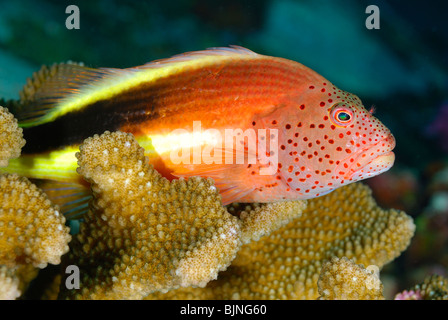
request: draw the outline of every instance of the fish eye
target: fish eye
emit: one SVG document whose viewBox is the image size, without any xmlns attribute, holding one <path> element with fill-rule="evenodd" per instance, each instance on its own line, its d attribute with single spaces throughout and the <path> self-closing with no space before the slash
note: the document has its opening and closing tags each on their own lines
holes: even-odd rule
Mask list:
<svg viewBox="0 0 448 320">
<path fill-rule="evenodd" d="M 332 123 L 333 121 L 335 125 L 344 127 L 351 123 L 352 122 L 354 117 L 353 114 L 352 110 L 344 104 L 336 104 L 329 110 L 330 112 Z"/>
<path fill-rule="evenodd" d="M 344 111 L 340 111 L 336 113 L 336 119 L 342 123 L 349 122 L 351 118 L 351 115 L 348 113 Z"/>
</svg>

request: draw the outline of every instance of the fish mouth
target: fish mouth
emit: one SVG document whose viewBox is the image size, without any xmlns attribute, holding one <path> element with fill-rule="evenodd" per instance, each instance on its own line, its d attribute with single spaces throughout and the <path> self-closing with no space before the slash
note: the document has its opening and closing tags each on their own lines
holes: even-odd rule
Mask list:
<svg viewBox="0 0 448 320">
<path fill-rule="evenodd" d="M 375 144 L 363 150 L 358 154 L 352 157 L 353 161 L 349 159 L 353 163 L 349 167 L 348 178 L 352 180 L 359 180 L 374 176 L 375 176 L 388 170 L 393 166 L 395 159 L 395 153 L 392 151 L 395 147 L 396 143 L 393 135 L 389 133 L 389 135 Z"/>
</svg>

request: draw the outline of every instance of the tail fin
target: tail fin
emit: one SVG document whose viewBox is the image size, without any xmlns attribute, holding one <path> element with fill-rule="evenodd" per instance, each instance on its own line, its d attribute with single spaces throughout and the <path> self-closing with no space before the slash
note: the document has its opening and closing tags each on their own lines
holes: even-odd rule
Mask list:
<svg viewBox="0 0 448 320">
<path fill-rule="evenodd" d="M 65 108 L 62 102 L 68 100 L 70 96 L 79 93 L 83 87 L 94 85 L 106 76 L 114 74 L 119 69 L 95 69 L 86 67 L 81 63 L 68 62 L 66 63 L 53 64 L 52 66 L 44 66 L 31 77 L 20 93 L 20 101 L 6 101 L 6 107 L 11 107 L 11 111 L 18 120 L 21 127 L 31 127 L 51 121 L 56 118 L 59 114 L 69 111 L 61 109 Z"/>
</svg>

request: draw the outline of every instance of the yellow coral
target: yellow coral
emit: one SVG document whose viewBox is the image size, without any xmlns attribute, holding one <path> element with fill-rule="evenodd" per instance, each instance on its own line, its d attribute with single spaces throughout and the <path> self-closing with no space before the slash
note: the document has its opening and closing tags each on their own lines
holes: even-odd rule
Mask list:
<svg viewBox="0 0 448 320">
<path fill-rule="evenodd" d="M 31 265 L 18 265 L 13 267 L 9 267 L 5 265 L 0 265 L 0 300 L 5 300 L 3 299 L 11 300 L 15 299 L 21 296 L 25 291 L 30 283 L 37 275 L 39 270 Z"/>
<path fill-rule="evenodd" d="M 218 280 L 210 282 L 205 288 L 184 288 L 170 291 L 165 294 L 156 293 L 146 297 L 150 299 L 314 299 L 318 298 L 317 282 L 324 261 L 328 261 L 332 257 L 346 257 L 367 266 L 374 265 L 380 268 L 400 254 L 408 245 L 415 229 L 412 219 L 403 212 L 395 210 L 383 210 L 377 206 L 368 187 L 359 182 L 342 187 L 323 197 L 308 200 L 308 205 L 301 215 L 286 225 L 268 235 L 261 237 L 259 241 L 253 241 L 243 246 L 229 269 L 219 274 Z"/>
<path fill-rule="evenodd" d="M 0 263 L 11 267 L 22 264 L 31 264 L 36 267 L 43 268 L 49 263 L 59 265 L 61 256 L 68 251 L 68 242 L 70 241 L 69 228 L 64 225 L 65 219 L 58 211 L 57 207 L 53 207 L 45 194 L 27 179 L 13 174 L 0 175 L 1 204 L 0 211 Z"/>
<path fill-rule="evenodd" d="M 18 127 L 17 120 L 13 116 L 7 109 L 0 106 L 0 167 L 6 167 L 8 164 L 9 159 L 20 157 L 21 149 L 25 144 L 22 133 L 22 129 Z"/>
<path fill-rule="evenodd" d="M 306 207 L 306 201 L 286 201 L 281 202 L 262 204 L 246 204 L 242 210 L 238 210 L 241 205 L 237 204 L 229 205 L 229 212 L 239 215 L 242 225 L 242 233 L 241 238 L 244 244 L 251 242 L 249 241 L 259 240 L 261 236 L 268 235 L 272 232 L 285 225 L 294 219 L 300 216 Z"/>
<path fill-rule="evenodd" d="M 106 132 L 105 134 L 86 139 L 77 155 L 79 167 L 78 172 L 91 183 L 94 199 L 74 243 L 67 263 L 76 264 L 80 269 L 80 289 L 65 290 L 60 297 L 84 299 L 137 299 L 157 290 L 166 290 L 182 286 L 203 286 L 211 280 L 216 278 L 219 271 L 226 269 L 240 247 L 240 224 L 237 218 L 229 214 L 222 205 L 219 194 L 211 179 L 196 178 L 168 181 L 155 171 L 144 156 L 144 151 L 137 143 L 131 134 Z"/>
<path fill-rule="evenodd" d="M 324 300 L 384 300 L 383 291 L 383 286 L 379 278 L 379 274 L 375 268 L 370 270 L 361 265 L 356 264 L 352 261 L 344 257 L 340 259 L 335 257 L 331 261 L 324 263 L 318 282 L 318 290 L 320 295 L 319 299 Z"/>
<path fill-rule="evenodd" d="M 9 268 L 5 266 L 0 266 L 0 300 L 13 300 L 17 298 L 21 295 L 21 291 L 19 289 L 20 281 L 16 275 L 13 269 Z"/>
</svg>

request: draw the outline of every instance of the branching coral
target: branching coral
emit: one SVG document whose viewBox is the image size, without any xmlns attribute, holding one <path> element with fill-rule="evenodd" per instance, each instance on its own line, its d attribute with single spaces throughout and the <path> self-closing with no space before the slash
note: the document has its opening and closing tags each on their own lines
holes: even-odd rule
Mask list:
<svg viewBox="0 0 448 320">
<path fill-rule="evenodd" d="M 448 278 L 443 277 L 439 275 L 433 275 L 426 278 L 423 283 L 414 286 L 411 290 L 407 290 L 403 292 L 396 295 L 395 299 L 398 300 L 448 300 Z"/>
<path fill-rule="evenodd" d="M 307 201 L 308 205 L 301 215 L 286 225 L 266 236 L 261 237 L 259 241 L 253 241 L 243 246 L 227 271 L 220 273 L 218 280 L 210 282 L 205 288 L 189 288 L 173 290 L 165 294 L 156 293 L 146 298 L 150 299 L 315 299 L 319 296 L 317 288 L 317 282 L 324 261 L 328 261 L 333 257 L 346 257 L 367 266 L 374 265 L 380 268 L 400 254 L 408 245 L 415 229 L 412 219 L 403 212 L 392 210 L 384 210 L 378 207 L 372 197 L 370 189 L 365 185 L 358 183 L 340 188 L 325 196 Z"/>
<path fill-rule="evenodd" d="M 9 159 L 15 158 L 20 156 L 21 149 L 24 145 L 25 141 L 22 134 L 22 129 L 18 127 L 17 120 L 13 116 L 7 109 L 0 106 L 0 167 L 7 167 Z"/>
<path fill-rule="evenodd" d="M 58 264 L 62 255 L 68 251 L 68 243 L 71 238 L 65 225 L 65 219 L 58 211 L 57 207 L 52 205 L 45 194 L 27 179 L 13 174 L 0 174 L 0 299 L 15 299 L 22 294 L 30 282 L 38 273 L 38 268 L 43 268 L 49 263 Z M 8 160 L 19 156 L 25 141 L 22 136 L 22 129 L 18 127 L 16 119 L 4 108 L 0 107 L 0 166 L 8 166 Z"/>
<path fill-rule="evenodd" d="M 376 269 L 376 267 L 369 270 L 360 265 L 355 264 L 354 262 L 344 257 L 340 259 L 335 257 L 331 261 L 324 263 L 318 282 L 318 290 L 320 295 L 319 299 L 324 300 L 383 300 L 383 286 L 379 278 L 379 274 Z"/>
<path fill-rule="evenodd" d="M 306 207 L 306 201 L 284 201 L 286 202 L 281 202 L 261 204 L 248 204 L 244 206 L 241 204 L 232 204 L 227 207 L 230 213 L 239 215 L 242 225 L 242 233 L 241 238 L 244 244 L 248 243 L 251 241 L 257 241 L 261 236 L 268 235 L 272 232 L 285 225 L 294 219 L 300 216 Z"/>
<path fill-rule="evenodd" d="M 17 298 L 21 295 L 21 291 L 19 289 L 20 281 L 16 275 L 13 269 L 9 268 L 5 266 L 0 266 L 0 300 L 13 300 Z"/>
<path fill-rule="evenodd" d="M 9 267 L 5 265 L 0 265 L 0 300 L 12 300 L 17 298 L 21 296 L 25 291 L 30 283 L 37 275 L 39 270 L 31 265 L 18 265 L 13 267 Z"/>
<path fill-rule="evenodd" d="M 64 225 L 65 219 L 50 202 L 44 193 L 27 179 L 13 174 L 0 175 L 1 204 L 0 211 L 0 263 L 12 267 L 23 264 L 31 264 L 35 267 L 44 268 L 48 263 L 59 264 L 61 256 L 69 250 L 68 243 L 70 241 L 69 228 Z"/>
<path fill-rule="evenodd" d="M 130 134 L 106 132 L 102 135 L 87 139 L 80 148 L 80 153 L 77 154 L 79 167 L 78 172 L 91 183 L 94 199 L 74 244 L 68 260 L 79 267 L 81 276 L 80 284 L 81 290 L 62 291 L 62 297 L 97 299 L 137 299 L 157 290 L 166 290 L 182 286 L 203 286 L 211 280 L 216 278 L 219 271 L 226 269 L 241 246 L 239 220 L 225 210 L 221 203 L 219 194 L 211 179 L 194 178 L 169 182 L 154 170 L 144 155 L 144 151 Z"/>
</svg>

